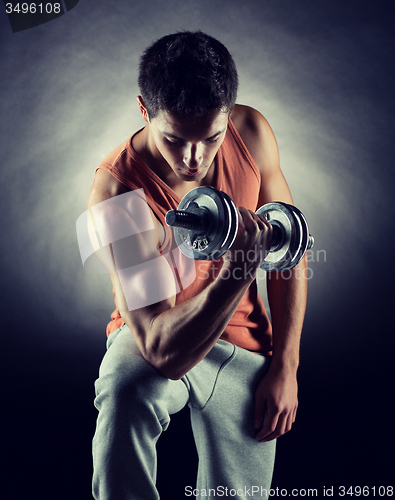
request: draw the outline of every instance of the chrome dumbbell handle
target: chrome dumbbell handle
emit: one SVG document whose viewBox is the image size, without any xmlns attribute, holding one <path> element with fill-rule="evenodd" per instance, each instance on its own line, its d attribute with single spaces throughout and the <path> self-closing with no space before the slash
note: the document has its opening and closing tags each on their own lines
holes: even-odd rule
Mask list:
<svg viewBox="0 0 395 500">
<path fill-rule="evenodd" d="M 187 210 L 171 210 L 167 212 L 165 220 L 167 225 L 173 227 L 178 227 L 199 232 L 205 232 L 210 223 L 209 218 L 209 214 L 206 210 L 196 207 L 194 212 L 191 211 L 190 205 Z M 282 240 L 282 228 L 276 224 L 272 224 L 272 237 L 270 250 L 276 249 Z"/>
<path fill-rule="evenodd" d="M 165 221 L 168 226 L 174 227 L 178 227 L 190 230 L 201 231 L 206 230 L 209 223 L 206 211 L 201 208 L 196 208 L 194 212 L 192 212 L 189 207 L 189 210 L 171 210 L 166 213 Z"/>
</svg>

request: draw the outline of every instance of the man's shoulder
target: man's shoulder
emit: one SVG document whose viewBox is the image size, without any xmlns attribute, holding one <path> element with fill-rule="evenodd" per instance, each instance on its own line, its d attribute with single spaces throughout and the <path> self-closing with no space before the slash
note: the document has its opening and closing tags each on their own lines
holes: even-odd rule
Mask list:
<svg viewBox="0 0 395 500">
<path fill-rule="evenodd" d="M 232 110 L 231 117 L 233 123 L 236 129 L 248 147 L 247 143 L 251 143 L 252 146 L 255 141 L 259 141 L 273 134 L 270 125 L 264 116 L 257 110 L 249 106 L 236 104 Z"/>
<path fill-rule="evenodd" d="M 112 198 L 130 191 L 130 189 L 128 188 L 117 179 L 109 172 L 102 168 L 98 168 L 95 174 L 94 180 L 90 192 L 88 200 L 88 206 L 89 208 L 99 203 L 108 199 Z"/>
<path fill-rule="evenodd" d="M 108 168 L 118 164 L 124 158 L 128 156 L 128 145 L 132 139 L 130 138 L 124 141 L 116 147 L 102 159 L 98 167 Z"/>
<path fill-rule="evenodd" d="M 231 114 L 231 118 L 234 124 L 243 127 L 248 126 L 252 127 L 256 127 L 261 119 L 264 119 L 263 115 L 258 111 L 256 109 L 246 105 L 239 104 L 235 104 L 232 110 Z"/>
<path fill-rule="evenodd" d="M 121 172 L 125 170 L 125 166 L 124 163 L 127 162 L 126 169 L 130 176 L 133 169 L 132 164 L 129 160 L 128 145 L 131 139 L 129 138 L 114 149 L 100 162 L 96 169 L 93 183 L 89 197 L 89 204 L 91 205 L 119 195 L 132 190 L 123 183 L 115 176 L 114 171 Z"/>
<path fill-rule="evenodd" d="M 251 155 L 257 164 L 259 168 L 262 163 L 266 163 L 267 155 L 277 151 L 277 143 L 273 132 L 267 120 L 260 112 L 253 108 L 245 105 L 236 104 L 233 109 L 230 117 L 235 127 Z"/>
</svg>

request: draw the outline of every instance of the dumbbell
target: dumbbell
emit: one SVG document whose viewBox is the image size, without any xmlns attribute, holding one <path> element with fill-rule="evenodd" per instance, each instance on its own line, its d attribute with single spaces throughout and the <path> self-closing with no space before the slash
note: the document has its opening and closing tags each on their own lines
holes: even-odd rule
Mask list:
<svg viewBox="0 0 395 500">
<path fill-rule="evenodd" d="M 173 227 L 176 242 L 183 254 L 196 260 L 213 260 L 218 259 L 230 249 L 236 237 L 238 226 L 238 213 L 235 205 L 230 197 L 226 193 L 207 186 L 200 186 L 190 191 L 181 201 L 177 210 L 169 210 L 166 215 L 166 224 Z M 280 202 L 273 202 L 264 205 L 255 212 L 270 223 L 273 228 L 271 246 L 265 258 L 260 265 L 261 269 L 268 271 L 280 271 L 292 268 L 298 264 L 307 250 L 313 246 L 315 240 L 309 233 L 307 222 L 301 211 L 292 205 Z"/>
</svg>

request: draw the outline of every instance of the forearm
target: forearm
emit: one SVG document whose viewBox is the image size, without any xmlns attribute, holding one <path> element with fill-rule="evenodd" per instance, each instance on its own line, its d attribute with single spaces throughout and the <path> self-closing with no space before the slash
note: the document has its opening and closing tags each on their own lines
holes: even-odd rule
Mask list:
<svg viewBox="0 0 395 500">
<path fill-rule="evenodd" d="M 306 259 L 303 259 L 293 270 L 287 271 L 287 276 L 281 278 L 281 273 L 269 273 L 267 281 L 268 298 L 272 317 L 273 337 L 273 354 L 271 366 L 275 369 L 296 372 L 299 362 L 299 349 L 300 339 L 306 307 L 307 294 L 306 263 Z M 290 277 L 288 273 L 292 273 Z"/>
<path fill-rule="evenodd" d="M 226 268 L 232 264 L 224 264 L 218 278 L 209 285 L 199 294 L 154 316 L 148 325 L 145 325 L 144 337 L 143 356 L 166 377 L 174 379 L 180 378 L 203 358 L 213 347 L 225 329 L 237 308 L 240 301 L 248 289 L 252 280 L 221 279 Z M 223 276 L 230 277 L 232 273 Z M 124 318 L 127 324 L 127 314 Z"/>
</svg>

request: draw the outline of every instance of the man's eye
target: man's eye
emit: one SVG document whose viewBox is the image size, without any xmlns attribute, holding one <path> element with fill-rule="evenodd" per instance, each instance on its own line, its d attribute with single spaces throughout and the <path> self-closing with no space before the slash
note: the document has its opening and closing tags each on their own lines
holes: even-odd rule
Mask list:
<svg viewBox="0 0 395 500">
<path fill-rule="evenodd" d="M 180 146 L 182 145 L 182 141 L 176 140 L 178 139 L 168 138 L 166 137 L 165 139 L 167 143 L 171 145 L 172 146 Z"/>
<path fill-rule="evenodd" d="M 217 142 L 218 142 L 219 137 L 215 138 L 217 139 L 213 139 L 205 141 L 204 142 L 209 144 L 213 144 Z"/>
</svg>

